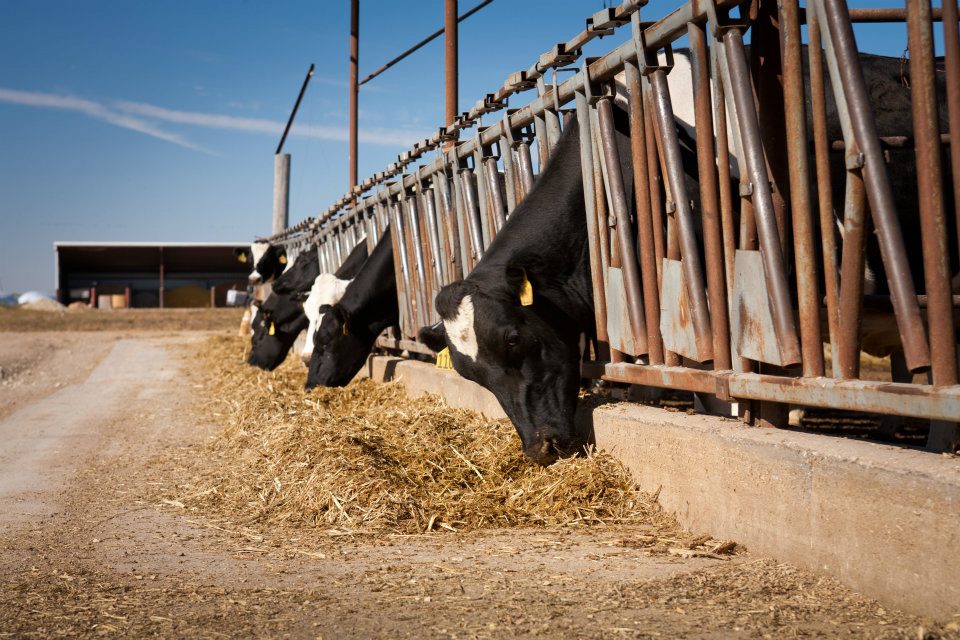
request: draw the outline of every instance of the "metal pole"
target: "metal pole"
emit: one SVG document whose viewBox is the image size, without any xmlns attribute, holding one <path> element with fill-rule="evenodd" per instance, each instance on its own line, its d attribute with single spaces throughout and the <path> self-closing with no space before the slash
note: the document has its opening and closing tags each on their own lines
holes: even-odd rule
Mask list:
<svg viewBox="0 0 960 640">
<path fill-rule="evenodd" d="M 449 126 L 457 116 L 458 108 L 458 0 L 445 0 L 445 74 L 446 96 L 445 121 Z"/>
<path fill-rule="evenodd" d="M 280 154 L 297 113 L 308 84 L 314 72 L 315 66 L 311 64 L 304 80 L 290 116 L 289 117 L 275 153 Z"/>
<path fill-rule="evenodd" d="M 441 35 L 445 34 L 445 28 L 441 28 L 436 31 L 405 51 L 370 74 L 360 81 L 359 86 L 365 84 L 402 60 L 418 50 Z M 485 0 L 472 9 L 459 16 L 458 22 L 462 22 L 475 13 L 492 2 L 494 0 Z"/>
<path fill-rule="evenodd" d="M 349 109 L 350 113 L 349 136 L 349 190 L 357 184 L 357 174 L 358 108 L 358 67 L 359 45 L 359 0 L 351 0 L 350 46 L 349 89 Z"/>
</svg>

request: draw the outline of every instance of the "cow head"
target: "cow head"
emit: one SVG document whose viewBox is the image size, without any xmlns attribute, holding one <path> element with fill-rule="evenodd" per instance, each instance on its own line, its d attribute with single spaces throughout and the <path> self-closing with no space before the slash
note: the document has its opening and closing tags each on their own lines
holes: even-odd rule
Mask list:
<svg viewBox="0 0 960 640">
<path fill-rule="evenodd" d="M 360 324 L 356 326 L 351 324 L 347 315 L 339 304 L 321 306 L 319 312 L 321 319 L 314 337 L 314 350 L 310 359 L 306 387 L 308 389 L 318 386 L 334 387 L 347 385 L 362 368 L 377 336 L 371 334 L 369 328 Z"/>
<path fill-rule="evenodd" d="M 524 453 L 539 464 L 548 465 L 559 456 L 575 452 L 582 444 L 575 431 L 574 416 L 578 395 L 580 374 L 579 331 L 564 311 L 536 292 L 536 280 L 523 269 L 507 267 L 493 287 L 481 287 L 470 279 L 450 284 L 442 289 L 436 299 L 436 308 L 442 319 L 441 323 L 421 329 L 419 339 L 436 352 L 448 347 L 454 369 L 462 376 L 483 386 L 493 393 L 514 425 L 521 439 Z"/>
<path fill-rule="evenodd" d="M 248 279 L 251 284 L 269 283 L 281 275 L 288 265 L 288 259 L 284 248 L 260 241 L 252 244 L 249 249 L 235 249 L 235 254 L 241 263 L 249 263 L 252 269 Z"/>
<path fill-rule="evenodd" d="M 340 300 L 351 280 L 338 279 L 334 274 L 325 273 L 317 276 L 303 305 L 304 312 L 309 322 L 303 349 L 300 355 L 305 364 L 309 364 L 314 350 L 314 337 L 325 313 L 321 309 L 326 309 Z"/>
<path fill-rule="evenodd" d="M 253 334 L 251 341 L 251 350 L 247 360 L 248 364 L 270 371 L 278 367 L 285 359 L 296 338 L 306 325 L 306 319 L 299 304 L 286 296 L 272 295 L 261 304 L 251 323 Z"/>
</svg>

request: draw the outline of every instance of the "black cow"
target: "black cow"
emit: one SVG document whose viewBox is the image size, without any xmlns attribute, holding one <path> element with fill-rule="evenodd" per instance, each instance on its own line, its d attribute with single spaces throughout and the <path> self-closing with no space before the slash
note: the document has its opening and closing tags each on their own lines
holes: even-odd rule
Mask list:
<svg viewBox="0 0 960 640">
<path fill-rule="evenodd" d="M 249 278 L 250 284 L 262 284 L 269 283 L 277 279 L 290 266 L 284 246 L 273 245 L 262 241 L 251 243 L 250 249 L 235 249 L 234 253 L 240 263 L 250 264 L 252 268 Z"/>
<path fill-rule="evenodd" d="M 248 364 L 272 371 L 284 361 L 298 335 L 307 328 L 309 321 L 303 310 L 302 301 L 319 273 L 319 262 L 315 251 L 310 249 L 288 270 L 274 282 L 272 294 L 258 308 L 251 322 L 253 332 Z M 337 271 L 337 276 L 350 277 L 359 270 L 367 257 L 366 242 L 360 242 Z"/>
<path fill-rule="evenodd" d="M 398 323 L 398 307 L 390 229 L 388 227 L 363 267 L 348 286 L 337 304 L 320 306 L 322 317 L 315 335 L 306 384 L 307 390 L 316 386 L 345 386 L 361 370 L 379 334 L 385 329 Z"/>
<path fill-rule="evenodd" d="M 436 298 L 436 308 L 443 322 L 420 331 L 420 339 L 436 352 L 448 346 L 455 371 L 492 391 L 518 431 L 526 455 L 540 464 L 550 464 L 560 455 L 576 451 L 581 444 L 573 424 L 579 386 L 580 334 L 595 335 L 578 125 L 574 121 L 566 127 L 547 167 L 525 199 L 518 205 L 468 278 L 444 287 Z M 630 158 L 627 115 L 615 108 L 617 142 L 622 160 Z M 622 168 L 628 194 L 632 192 L 631 169 L 625 163 Z M 532 287 L 532 304 L 521 303 L 521 292 Z"/>
<path fill-rule="evenodd" d="M 579 334 L 595 335 L 594 312 L 589 267 L 577 123 L 567 126 L 554 156 L 526 199 L 519 205 L 472 273 L 464 280 L 444 287 L 435 303 L 443 322 L 421 329 L 420 340 L 436 351 L 449 346 L 453 366 L 459 373 L 492 391 L 517 429 L 527 456 L 544 465 L 579 445 L 574 426 L 580 366 Z M 887 99 L 878 116 L 880 135 L 913 131 L 908 99 L 904 104 L 897 60 L 866 56 L 864 70 L 873 100 Z M 669 77 L 676 114 L 690 196 L 696 200 L 696 167 L 693 144 L 691 85 L 676 86 L 684 76 L 676 67 Z M 624 114 L 616 109 L 619 153 L 625 180 L 633 177 Z M 895 187 L 895 198 L 909 210 L 916 210 L 916 186 L 912 190 Z M 905 233 L 915 271 L 919 271 L 919 243 Z M 837 112 L 828 89 L 829 130 L 838 132 Z M 532 286 L 533 302 L 528 306 L 521 304 L 521 294 Z M 632 195 L 632 184 L 625 184 L 625 194 Z M 680 115 L 685 109 L 691 116 L 688 122 Z M 842 203 L 842 193 L 837 193 L 834 202 Z M 842 155 L 835 158 L 842 170 Z M 912 220 L 905 227 L 917 228 Z M 834 179 L 835 189 L 843 183 Z"/>
</svg>

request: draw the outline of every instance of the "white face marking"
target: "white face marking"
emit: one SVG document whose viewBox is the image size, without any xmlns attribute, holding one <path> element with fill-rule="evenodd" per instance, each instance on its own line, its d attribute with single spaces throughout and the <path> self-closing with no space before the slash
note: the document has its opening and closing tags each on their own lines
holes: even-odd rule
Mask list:
<svg viewBox="0 0 960 640">
<path fill-rule="evenodd" d="M 457 315 L 453 318 L 443 320 L 447 337 L 455 350 L 475 361 L 478 353 L 478 345 L 474 323 L 474 306 L 470 295 L 465 295 L 458 306 Z"/>
<path fill-rule="evenodd" d="M 253 269 L 249 277 L 250 281 L 255 283 L 263 280 L 262 274 L 259 273 L 255 268 L 269 247 L 269 244 L 265 242 L 256 242 L 250 245 L 250 249 Z"/>
<path fill-rule="evenodd" d="M 307 329 L 305 342 L 300 355 L 304 362 L 308 364 L 313 352 L 315 332 L 319 327 L 323 317 L 319 310 L 321 306 L 336 304 L 342 297 L 347 287 L 352 280 L 345 280 L 337 278 L 334 274 L 323 273 L 316 278 L 309 295 L 303 305 L 304 311 L 309 320 L 309 325 Z"/>
</svg>

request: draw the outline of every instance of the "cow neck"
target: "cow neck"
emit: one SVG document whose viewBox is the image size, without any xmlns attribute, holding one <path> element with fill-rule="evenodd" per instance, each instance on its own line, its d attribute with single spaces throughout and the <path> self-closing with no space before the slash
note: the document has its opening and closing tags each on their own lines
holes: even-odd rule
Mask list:
<svg viewBox="0 0 960 640">
<path fill-rule="evenodd" d="M 547 298 L 555 308 L 565 310 L 582 329 L 589 330 L 593 323 L 593 313 L 586 230 L 586 219 L 581 169 L 578 126 L 574 121 L 567 126 L 546 170 L 542 172 L 533 189 L 514 211 L 489 247 L 483 258 L 467 279 L 485 284 L 502 282 L 507 268 L 523 268 L 535 286 L 535 297 Z"/>
<path fill-rule="evenodd" d="M 383 235 L 363 267 L 356 275 L 337 305 L 348 319 L 348 325 L 355 325 L 357 329 L 365 326 L 374 336 L 384 328 L 397 322 L 397 294 L 394 273 L 394 266 L 390 233 L 389 228 Z"/>
<path fill-rule="evenodd" d="M 364 240 L 357 244 L 340 267 L 335 271 L 334 275 L 338 278 L 344 280 L 349 280 L 353 279 L 363 266 L 368 258 L 368 253 L 366 241 Z"/>
</svg>

